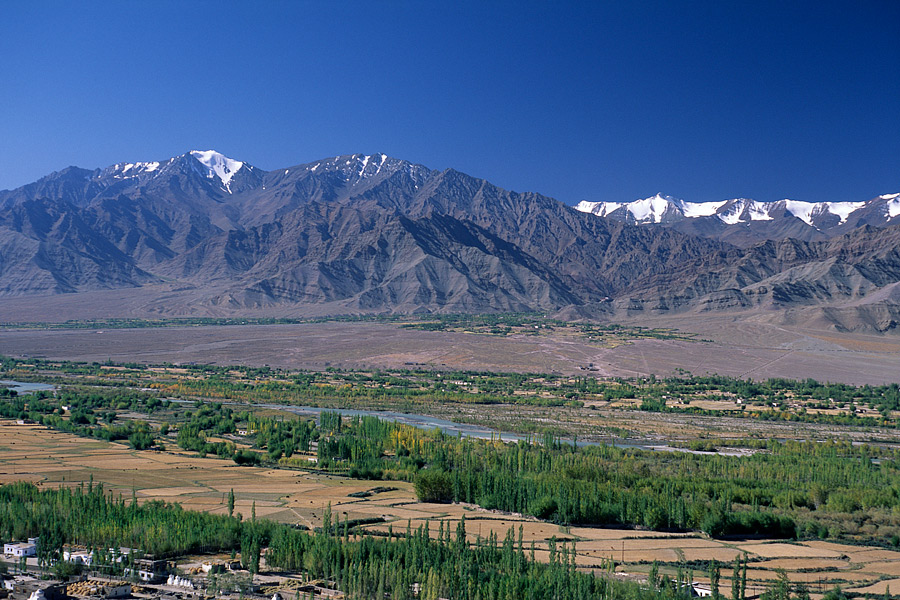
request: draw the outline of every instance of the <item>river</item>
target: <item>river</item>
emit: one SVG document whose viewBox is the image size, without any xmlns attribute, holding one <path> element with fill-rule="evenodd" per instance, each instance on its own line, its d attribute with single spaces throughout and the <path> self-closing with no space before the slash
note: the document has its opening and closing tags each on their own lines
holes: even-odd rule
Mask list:
<svg viewBox="0 0 900 600">
<path fill-rule="evenodd" d="M 52 391 L 56 389 L 55 386 L 48 384 L 25 382 L 21 382 L 9 380 L 0 380 L 0 387 L 11 389 L 20 394 L 30 393 L 38 391 Z"/>
</svg>

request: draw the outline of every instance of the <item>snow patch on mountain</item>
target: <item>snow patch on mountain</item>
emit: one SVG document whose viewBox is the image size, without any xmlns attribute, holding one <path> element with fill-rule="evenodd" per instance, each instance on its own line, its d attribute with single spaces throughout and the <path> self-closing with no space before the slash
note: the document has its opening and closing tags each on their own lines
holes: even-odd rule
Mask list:
<svg viewBox="0 0 900 600">
<path fill-rule="evenodd" d="M 814 217 L 825 214 L 832 214 L 838 216 L 841 225 L 845 222 L 853 212 L 865 206 L 867 202 L 820 202 L 816 203 L 803 201 L 783 200 L 787 212 L 802 220 L 810 226 L 814 226 Z"/>
<path fill-rule="evenodd" d="M 829 212 L 838 216 L 841 224 L 845 223 L 851 214 L 855 211 L 866 206 L 867 202 L 833 202 L 831 203 L 821 203 L 827 206 Z"/>
<path fill-rule="evenodd" d="M 747 213 L 751 221 L 767 221 L 775 219 L 769 213 L 771 205 L 761 202 L 749 200 L 745 200 L 748 204 L 747 209 Z"/>
<path fill-rule="evenodd" d="M 111 174 L 114 178 L 121 179 L 129 179 L 137 177 L 141 175 L 154 172 L 158 170 L 160 166 L 160 162 L 138 162 L 136 163 L 118 163 L 113 165 Z"/>
<path fill-rule="evenodd" d="M 379 174 L 388 159 L 387 155 L 383 154 L 376 154 L 372 155 L 352 155 L 357 160 L 359 167 L 357 174 L 359 178 L 373 177 Z"/>
<path fill-rule="evenodd" d="M 343 177 L 345 181 L 354 183 L 376 176 L 386 167 L 395 168 L 404 165 L 406 161 L 390 160 L 386 154 L 377 153 L 372 155 L 358 154 L 337 156 L 332 159 L 320 161 L 306 168 L 311 172 L 319 170 L 329 172 L 339 172 Z"/>
<path fill-rule="evenodd" d="M 725 204 L 727 209 L 717 215 L 720 220 L 729 225 L 734 225 L 742 222 L 741 216 L 746 208 L 746 203 L 752 202 L 744 199 L 738 199 L 733 201 L 727 201 Z"/>
<path fill-rule="evenodd" d="M 726 199 L 726 201 L 698 203 L 692 203 L 680 201 L 682 213 L 683 213 L 685 217 L 691 218 L 705 216 L 712 216 L 716 214 L 718 210 L 728 202 Z"/>
<path fill-rule="evenodd" d="M 773 203 L 760 202 L 745 198 L 727 200 L 723 204 L 724 210 L 720 211 L 716 211 L 715 215 L 723 222 L 727 224 L 732 225 L 754 221 L 769 221 L 774 219 L 770 213 L 777 205 Z"/>
<path fill-rule="evenodd" d="M 628 203 L 604 202 L 595 202 L 581 201 L 575 207 L 575 209 L 581 212 L 591 213 L 599 216 L 604 217 L 624 206 L 628 206 Z"/>
<path fill-rule="evenodd" d="M 888 194 L 878 197 L 881 199 L 887 200 L 886 205 L 886 214 L 888 218 L 893 218 L 900 215 L 900 193 L 896 194 Z"/>
<path fill-rule="evenodd" d="M 787 211 L 794 216 L 800 219 L 809 225 L 813 226 L 812 216 L 814 211 L 817 207 L 817 203 L 813 203 L 801 201 L 795 201 L 787 199 L 781 201 L 784 205 Z"/>
<path fill-rule="evenodd" d="M 206 177 L 210 179 L 218 178 L 226 190 L 231 193 L 230 185 L 235 173 L 243 167 L 244 163 L 227 157 L 213 150 L 203 151 L 190 151 L 190 155 L 206 168 Z"/>
</svg>

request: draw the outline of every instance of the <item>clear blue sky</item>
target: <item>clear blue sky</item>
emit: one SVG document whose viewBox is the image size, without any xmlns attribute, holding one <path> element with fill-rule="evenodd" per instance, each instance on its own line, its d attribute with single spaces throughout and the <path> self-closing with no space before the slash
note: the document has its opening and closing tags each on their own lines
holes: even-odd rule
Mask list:
<svg viewBox="0 0 900 600">
<path fill-rule="evenodd" d="M 661 191 L 696 202 L 746 196 L 761 200 L 860 200 L 900 190 L 900 4 L 897 0 L 829 2 L 714 0 L 576 2 L 344 1 L 301 2 L 61 1 L 0 1 L 0 189 L 13 188 L 70 165 L 97 168 L 117 162 L 164 159 L 192 149 L 214 149 L 267 170 L 299 164 L 334 154 L 382 152 L 439 169 L 452 167 L 517 191 L 537 191 L 565 201 L 628 201 Z"/>
</svg>

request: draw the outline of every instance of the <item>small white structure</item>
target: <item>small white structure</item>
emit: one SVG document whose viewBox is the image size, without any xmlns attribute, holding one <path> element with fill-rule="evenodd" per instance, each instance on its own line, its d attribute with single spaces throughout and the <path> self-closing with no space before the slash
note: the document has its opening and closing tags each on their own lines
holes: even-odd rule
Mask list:
<svg viewBox="0 0 900 600">
<path fill-rule="evenodd" d="M 93 552 L 85 551 L 73 551 L 63 550 L 63 560 L 75 564 L 80 564 L 88 566 L 92 565 L 93 559 Z"/>
<path fill-rule="evenodd" d="M 166 585 L 177 587 L 181 587 L 189 589 L 194 589 L 193 583 L 188 579 L 173 575 L 170 575 L 166 582 Z"/>
<path fill-rule="evenodd" d="M 208 574 L 212 573 L 213 574 L 224 573 L 226 569 L 226 565 L 222 563 L 205 562 L 201 564 L 201 569 L 203 572 Z"/>
</svg>

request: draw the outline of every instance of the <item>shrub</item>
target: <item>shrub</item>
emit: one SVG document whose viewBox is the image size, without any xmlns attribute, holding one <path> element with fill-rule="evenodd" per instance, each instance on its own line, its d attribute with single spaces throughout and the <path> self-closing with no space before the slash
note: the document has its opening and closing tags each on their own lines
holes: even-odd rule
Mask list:
<svg viewBox="0 0 900 600">
<path fill-rule="evenodd" d="M 239 465 L 258 465 L 261 461 L 261 454 L 247 450 L 242 450 L 234 453 L 233 458 L 234 462 Z"/>
</svg>

